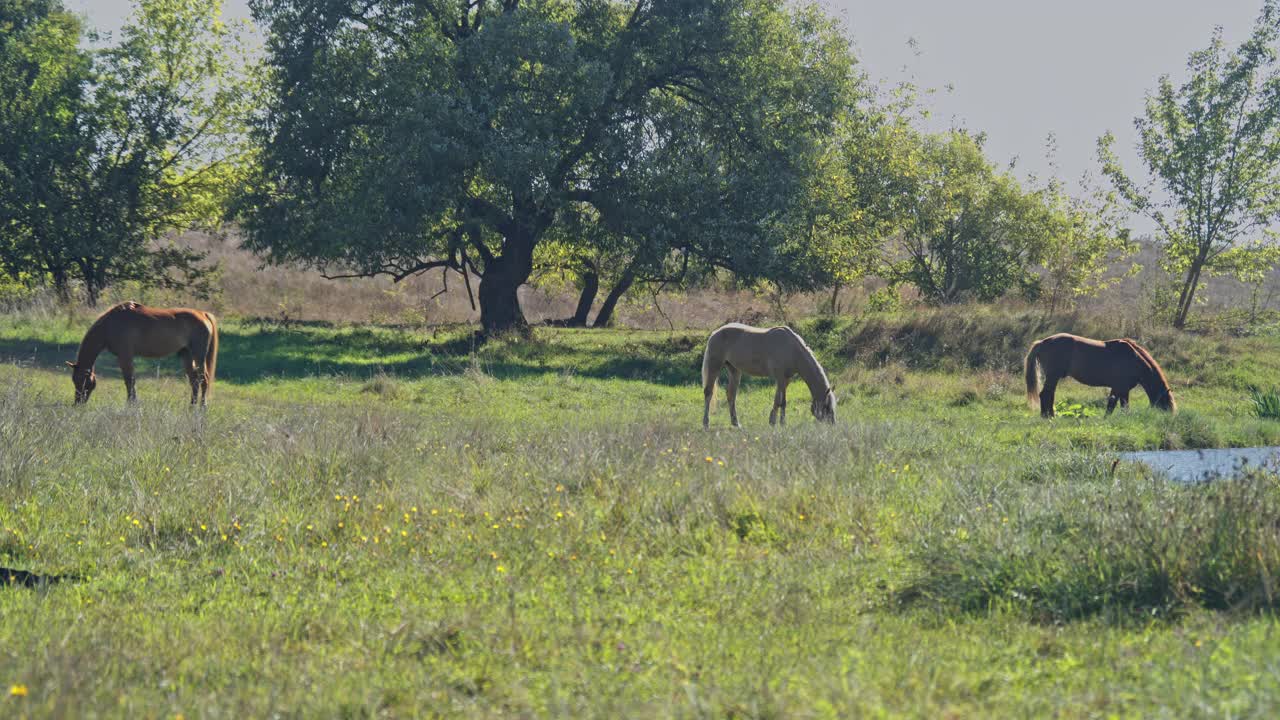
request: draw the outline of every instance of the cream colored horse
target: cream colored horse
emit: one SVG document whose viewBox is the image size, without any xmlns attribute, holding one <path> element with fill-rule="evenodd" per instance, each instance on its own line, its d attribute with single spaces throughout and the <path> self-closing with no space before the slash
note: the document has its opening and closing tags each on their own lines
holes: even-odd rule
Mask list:
<svg viewBox="0 0 1280 720">
<path fill-rule="evenodd" d="M 819 422 L 835 422 L 836 398 L 825 372 L 805 342 L 789 327 L 758 328 L 738 323 L 729 323 L 713 332 L 707 342 L 702 365 L 702 380 L 704 391 L 704 428 L 709 427 L 709 414 L 721 368 L 727 365 L 729 369 L 727 392 L 731 422 L 734 427 L 740 427 L 736 411 L 736 396 L 742 374 L 772 377 L 777 384 L 773 406 L 770 416 L 770 424 L 785 423 L 787 386 L 792 377 L 799 375 L 808 386 L 812 397 L 811 410 Z"/>
<path fill-rule="evenodd" d="M 76 361 L 66 363 L 71 367 L 76 403 L 87 402 L 96 385 L 95 362 L 101 351 L 106 350 L 116 355 L 126 385 L 128 402 L 137 401 L 134 372 L 134 357 L 164 357 L 176 354 L 180 356 L 192 389 L 191 404 L 206 404 L 208 393 L 214 381 L 218 343 L 217 323 L 213 315 L 203 311 L 181 308 L 152 308 L 130 301 L 114 306 L 99 316 L 86 333 L 79 348 Z"/>
</svg>

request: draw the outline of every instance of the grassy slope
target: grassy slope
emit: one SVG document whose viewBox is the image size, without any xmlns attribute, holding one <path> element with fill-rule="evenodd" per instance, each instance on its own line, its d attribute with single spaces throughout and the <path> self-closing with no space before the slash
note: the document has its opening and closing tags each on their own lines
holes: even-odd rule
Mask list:
<svg viewBox="0 0 1280 720">
<path fill-rule="evenodd" d="M 111 370 L 88 408 L 69 408 L 70 384 L 56 366 L 73 352 L 81 324 L 9 319 L 1 327 L 0 406 L 0 565 L 86 575 L 82 582 L 0 593 L 0 684 L 25 683 L 30 695 L 0 702 L 35 715 L 409 715 L 847 715 L 853 712 L 928 715 L 1265 714 L 1280 695 L 1273 619 L 1270 572 L 1280 565 L 1280 495 L 1270 477 L 1216 489 L 1172 487 L 1110 463 L 1111 448 L 1277 443 L 1280 429 L 1248 416 L 1243 387 L 1273 382 L 1279 363 L 1276 341 L 1144 336 L 1175 381 L 1184 411 L 1174 418 L 1148 411 L 1139 396 L 1129 414 L 1042 422 L 1027 409 L 1014 370 L 1032 319 L 939 314 L 805 329 L 840 382 L 839 425 L 818 428 L 805 416 L 806 391 L 792 395 L 795 422 L 775 431 L 765 424 L 772 389 L 749 383 L 740 408 L 747 429 L 731 431 L 722 407 L 712 433 L 700 431 L 699 337 L 661 333 L 539 331 L 535 342 L 494 343 L 473 354 L 467 340 L 381 329 L 225 327 L 214 404 L 204 415 L 189 412 L 172 361 L 148 365 L 139 384 L 144 406 L 129 410 Z M 1068 384 L 1065 398 L 1096 410 L 1100 392 Z"/>
</svg>

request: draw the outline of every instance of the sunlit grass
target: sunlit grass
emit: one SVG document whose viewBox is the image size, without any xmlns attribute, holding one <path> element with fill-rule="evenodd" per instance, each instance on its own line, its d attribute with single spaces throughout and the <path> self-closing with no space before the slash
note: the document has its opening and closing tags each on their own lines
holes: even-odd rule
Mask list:
<svg viewBox="0 0 1280 720">
<path fill-rule="evenodd" d="M 788 427 L 767 426 L 772 386 L 751 381 L 741 397 L 742 430 L 731 430 L 723 403 L 704 433 L 696 376 L 700 334 L 547 331 L 471 349 L 461 334 L 433 338 L 399 330 L 307 327 L 281 332 L 226 323 L 219 380 L 207 412 L 191 412 L 175 360 L 153 361 L 138 382 L 142 405 L 127 408 L 120 379 L 108 371 L 89 407 L 74 408 L 60 356 L 78 340 L 76 327 L 5 321 L 0 336 L 9 364 L 0 367 L 0 565 L 82 577 L 45 588 L 0 590 L 0 688 L 18 688 L 0 706 L 35 716 L 415 716 L 855 716 L 860 715 L 971 716 L 1260 714 L 1280 697 L 1271 592 L 1277 557 L 1274 481 L 1262 477 L 1232 493 L 1171 486 L 1113 461 L 1115 449 L 1275 444 L 1280 430 L 1240 408 L 1235 374 L 1199 365 L 1197 344 L 1169 364 L 1183 411 L 1174 417 L 1148 408 L 1137 394 L 1130 411 L 1043 421 L 1026 404 L 1013 368 L 920 368 L 906 361 L 876 365 L 824 356 L 842 395 L 838 424 L 820 427 L 807 416 L 807 393 L 795 387 Z M 1068 383 L 1059 397 L 1088 411 L 1104 408 L 1103 392 Z M 1243 379 L 1271 367 L 1251 340 L 1240 348 Z"/>
</svg>

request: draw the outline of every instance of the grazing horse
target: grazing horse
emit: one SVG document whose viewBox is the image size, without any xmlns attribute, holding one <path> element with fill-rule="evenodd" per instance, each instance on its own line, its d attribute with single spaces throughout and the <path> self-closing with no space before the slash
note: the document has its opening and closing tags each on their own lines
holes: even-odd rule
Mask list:
<svg viewBox="0 0 1280 720">
<path fill-rule="evenodd" d="M 178 354 L 181 358 L 192 389 L 191 403 L 205 405 L 215 376 L 218 336 L 216 318 L 211 314 L 203 311 L 181 308 L 152 308 L 130 301 L 112 307 L 96 319 L 84 336 L 75 362 L 66 362 L 72 369 L 76 403 L 87 402 L 96 385 L 95 361 L 104 348 L 116 356 L 125 382 L 129 402 L 137 402 L 133 361 L 135 356 L 155 358 Z"/>
<path fill-rule="evenodd" d="M 1069 376 L 1086 385 L 1111 388 L 1106 413 L 1111 414 L 1118 402 L 1122 408 L 1128 408 L 1129 394 L 1135 385 L 1141 385 L 1149 397 L 1151 406 L 1176 413 L 1176 405 L 1168 382 L 1161 368 L 1147 351 L 1132 340 L 1126 339 L 1100 341 L 1060 332 L 1034 343 L 1025 358 L 1025 377 L 1028 402 L 1034 407 L 1038 397 L 1042 417 L 1054 416 L 1054 396 L 1057 383 L 1063 378 Z M 1036 367 L 1037 361 L 1044 375 L 1044 390 L 1038 390 Z"/>
<path fill-rule="evenodd" d="M 742 374 L 772 377 L 777 383 L 773 407 L 770 416 L 770 424 L 785 423 L 786 407 L 786 389 L 791 378 L 798 374 L 807 384 L 812 395 L 811 411 L 819 422 L 835 422 L 836 398 L 825 372 L 810 349 L 798 335 L 788 327 L 759 328 L 731 322 L 713 332 L 707 342 L 702 365 L 702 382 L 704 390 L 704 428 L 709 427 L 709 414 L 720 369 L 727 365 L 729 369 L 727 392 L 731 422 L 734 427 L 740 427 L 736 411 L 736 396 Z"/>
</svg>

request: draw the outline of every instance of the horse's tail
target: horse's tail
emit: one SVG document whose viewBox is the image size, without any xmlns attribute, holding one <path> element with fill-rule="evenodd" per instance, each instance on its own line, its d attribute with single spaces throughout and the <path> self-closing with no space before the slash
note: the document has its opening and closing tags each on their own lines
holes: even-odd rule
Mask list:
<svg viewBox="0 0 1280 720">
<path fill-rule="evenodd" d="M 714 361 L 712 357 L 712 348 L 715 337 L 714 334 L 708 341 L 703 356 L 701 374 L 703 390 L 708 399 L 708 402 L 714 404 L 717 377 L 719 369 L 718 367 L 713 368 Z"/>
<path fill-rule="evenodd" d="M 216 366 L 218 347 L 218 327 L 216 317 L 211 313 L 206 312 L 205 314 L 208 319 L 210 327 L 210 337 L 204 360 L 204 370 L 208 389 L 205 393 L 211 392 L 214 382 L 216 371 Z"/>
<path fill-rule="evenodd" d="M 1026 388 L 1026 396 L 1029 404 L 1033 409 L 1038 405 L 1039 399 L 1039 380 L 1036 368 L 1037 359 L 1042 341 L 1036 341 L 1031 347 L 1024 360 L 1024 369 Z"/>
</svg>

